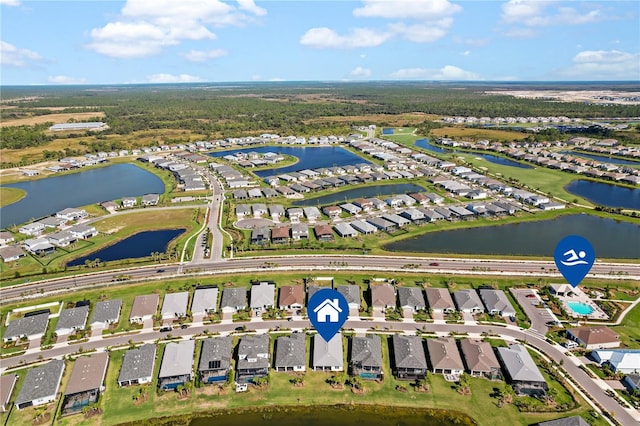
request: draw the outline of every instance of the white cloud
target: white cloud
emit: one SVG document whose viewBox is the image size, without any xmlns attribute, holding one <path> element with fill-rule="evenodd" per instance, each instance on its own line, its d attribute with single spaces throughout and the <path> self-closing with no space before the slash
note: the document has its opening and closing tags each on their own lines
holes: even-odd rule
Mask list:
<svg viewBox="0 0 640 426">
<path fill-rule="evenodd" d="M 373 30 L 364 28 L 358 28 L 351 30 L 349 34 L 345 35 L 340 35 L 330 28 L 324 27 L 314 28 L 309 30 L 301 37 L 300 42 L 302 45 L 320 48 L 351 48 L 374 47 L 379 46 L 390 38 L 392 34 L 388 32 L 377 32 Z"/>
<path fill-rule="evenodd" d="M 159 74 L 148 75 L 145 80 L 149 83 L 183 83 L 198 82 L 203 81 L 200 77 L 194 76 L 188 74 L 184 74 L 174 75 L 166 73 L 157 73 Z"/>
<path fill-rule="evenodd" d="M 582 51 L 575 55 L 572 60 L 573 64 L 570 68 L 560 71 L 560 74 L 565 77 L 586 80 L 640 80 L 640 53 L 632 53 L 615 50 L 607 51 L 600 50 L 598 51 Z"/>
<path fill-rule="evenodd" d="M 228 55 L 227 51 L 223 49 L 214 49 L 207 51 L 202 51 L 192 50 L 184 54 L 184 57 L 190 61 L 195 62 L 203 62 L 208 60 L 222 57 Z"/>
<path fill-rule="evenodd" d="M 79 78 L 62 75 L 59 75 L 55 76 L 49 76 L 47 80 L 48 80 L 49 83 L 56 84 L 81 84 L 86 83 L 86 79 L 84 78 Z"/>
<path fill-rule="evenodd" d="M 0 39 L 0 65 L 4 65 L 16 67 L 27 67 L 33 62 L 43 60 L 40 54 L 31 50 L 17 47 Z"/>
<path fill-rule="evenodd" d="M 600 10 L 596 9 L 581 12 L 572 7 L 560 6 L 556 6 L 554 2 L 534 0 L 511 0 L 502 5 L 502 22 L 509 24 L 521 24 L 532 27 L 538 27 L 554 25 L 576 25 L 590 23 L 605 19 Z"/>
<path fill-rule="evenodd" d="M 362 66 L 358 66 L 351 71 L 349 75 L 352 77 L 359 78 L 367 78 L 371 76 L 372 75 L 372 71 L 370 69 L 361 67 Z"/>
<path fill-rule="evenodd" d="M 461 52 L 461 55 L 466 56 L 468 56 L 472 53 L 471 52 L 470 50 L 466 50 L 466 51 Z"/>
<path fill-rule="evenodd" d="M 394 79 L 425 80 L 447 80 L 451 81 L 468 80 L 481 80 L 480 76 L 476 73 L 464 70 L 458 67 L 450 65 L 446 65 L 439 69 L 417 68 L 411 68 L 401 69 L 392 73 L 390 77 Z"/>
<path fill-rule="evenodd" d="M 18 0 L 0 0 L 0 5 L 14 6 L 18 6 L 20 5 L 20 1 Z"/>
<path fill-rule="evenodd" d="M 266 10 L 255 5 L 252 0 L 243 0 L 236 6 L 217 0 L 128 0 L 122 9 L 119 18 L 100 27 L 92 29 L 89 34 L 93 41 L 86 46 L 106 56 L 121 58 L 137 58 L 159 54 L 165 47 L 177 45 L 186 40 L 212 40 L 217 37 L 210 27 L 238 26 L 253 21 L 254 17 L 266 15 Z"/>
<path fill-rule="evenodd" d="M 421 19 L 432 20 L 451 15 L 463 9 L 459 5 L 453 4 L 446 0 L 387 0 L 383 1 L 375 0 L 363 0 L 364 6 L 353 11 L 354 16 L 359 17 L 378 17 L 394 19 Z"/>
</svg>

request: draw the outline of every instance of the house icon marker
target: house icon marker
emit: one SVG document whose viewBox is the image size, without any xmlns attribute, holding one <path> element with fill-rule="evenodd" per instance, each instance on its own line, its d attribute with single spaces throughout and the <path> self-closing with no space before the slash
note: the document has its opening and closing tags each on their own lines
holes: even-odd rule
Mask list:
<svg viewBox="0 0 640 426">
<path fill-rule="evenodd" d="M 342 313 L 342 309 L 340 308 L 338 299 L 326 299 L 312 311 L 316 314 L 317 322 L 324 323 L 326 322 L 335 323 L 339 322 L 339 314 Z"/>
</svg>

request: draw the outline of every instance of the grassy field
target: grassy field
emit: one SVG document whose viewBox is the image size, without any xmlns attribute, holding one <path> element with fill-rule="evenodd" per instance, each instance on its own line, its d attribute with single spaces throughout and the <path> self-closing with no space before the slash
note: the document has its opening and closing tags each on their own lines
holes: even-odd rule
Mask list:
<svg viewBox="0 0 640 426">
<path fill-rule="evenodd" d="M 526 139 L 528 134 L 517 131 L 498 130 L 494 129 L 457 127 L 444 127 L 442 128 L 434 129 L 430 132 L 437 137 L 461 138 L 473 141 L 487 139 L 492 141 L 509 142 Z"/>
<path fill-rule="evenodd" d="M 626 347 L 640 347 L 640 303 L 627 314 L 621 324 L 621 325 L 613 327 L 614 331 L 620 335 L 620 339 Z"/>
<path fill-rule="evenodd" d="M 0 127 L 20 126 L 25 125 L 30 126 L 50 122 L 55 124 L 62 123 L 66 123 L 70 120 L 80 121 L 84 121 L 96 118 L 100 119 L 104 117 L 105 113 L 101 111 L 97 111 L 93 112 L 58 113 L 42 115 L 36 115 L 28 117 L 14 119 L 4 120 L 0 123 Z"/>
<path fill-rule="evenodd" d="M 17 202 L 26 196 L 26 191 L 18 188 L 0 187 L 0 208 L 10 204 Z"/>
</svg>

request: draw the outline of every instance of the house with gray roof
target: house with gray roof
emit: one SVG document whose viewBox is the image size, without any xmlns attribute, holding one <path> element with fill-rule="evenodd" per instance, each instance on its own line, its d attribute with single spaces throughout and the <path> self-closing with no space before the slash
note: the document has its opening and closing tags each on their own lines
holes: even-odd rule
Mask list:
<svg viewBox="0 0 640 426">
<path fill-rule="evenodd" d="M 238 219 L 241 219 L 251 214 L 251 207 L 247 204 L 237 204 L 235 208 L 235 213 Z"/>
<path fill-rule="evenodd" d="M 492 380 L 502 379 L 501 368 L 493 349 L 489 343 L 480 340 L 462 339 L 460 342 L 460 347 L 466 367 L 466 371 L 472 376 L 479 377 L 485 377 Z"/>
<path fill-rule="evenodd" d="M 217 310 L 218 291 L 218 287 L 204 287 L 200 288 L 196 288 L 194 292 L 191 308 L 192 315 L 195 316 L 203 317 Z"/>
<path fill-rule="evenodd" d="M 222 336 L 220 337 L 208 338 L 203 340 L 198 369 L 198 373 L 202 382 L 206 384 L 223 382 L 227 381 L 229 374 L 231 362 L 232 348 L 232 336 Z"/>
<path fill-rule="evenodd" d="M 377 228 L 373 225 L 365 221 L 361 220 L 355 220 L 349 223 L 351 227 L 358 231 L 359 232 L 365 235 L 373 234 L 373 233 L 377 232 L 378 228 Z"/>
<path fill-rule="evenodd" d="M 223 313 L 234 313 L 238 311 L 246 308 L 247 304 L 247 292 L 246 288 L 243 287 L 239 288 L 226 288 L 223 290 L 221 303 L 220 307 Z"/>
<path fill-rule="evenodd" d="M 372 217 L 366 219 L 366 222 L 372 225 L 378 229 L 385 232 L 392 232 L 396 230 L 398 225 L 385 219 L 380 217 Z"/>
<path fill-rule="evenodd" d="M 189 296 L 189 292 L 177 292 L 175 293 L 167 293 L 164 298 L 161 310 L 162 320 L 167 319 L 182 318 L 186 316 L 186 314 Z"/>
<path fill-rule="evenodd" d="M 347 301 L 349 308 L 350 314 L 357 315 L 359 311 L 361 304 L 361 288 L 357 285 L 339 285 L 336 290 L 344 296 Z"/>
<path fill-rule="evenodd" d="M 354 376 L 358 376 L 364 379 L 376 380 L 381 379 L 383 375 L 382 360 L 381 339 L 379 335 L 369 335 L 362 337 L 356 336 L 351 339 L 351 351 L 349 359 L 349 373 Z"/>
<path fill-rule="evenodd" d="M 515 316 L 515 310 L 508 299 L 504 291 L 492 289 L 480 289 L 479 293 L 488 313 L 492 315 L 499 315 L 505 317 L 511 317 Z"/>
<path fill-rule="evenodd" d="M 250 244 L 256 244 L 260 245 L 267 244 L 270 240 L 270 229 L 267 227 L 256 227 L 251 232 Z"/>
<path fill-rule="evenodd" d="M 145 344 L 137 348 L 128 349 L 124 355 L 121 368 L 118 379 L 119 386 L 125 386 L 150 383 L 152 379 L 156 355 L 156 346 L 153 344 Z"/>
<path fill-rule="evenodd" d="M 182 341 L 168 343 L 165 347 L 158 377 L 158 387 L 163 390 L 174 390 L 178 387 L 192 380 L 193 366 L 193 360 L 195 348 L 195 340 L 182 340 Z"/>
<path fill-rule="evenodd" d="M 544 378 L 525 346 L 518 344 L 513 344 L 506 347 L 501 347 L 497 348 L 499 357 L 503 370 L 508 381 L 518 395 L 528 395 L 533 396 L 545 394 L 548 388 Z"/>
<path fill-rule="evenodd" d="M 411 220 L 405 218 L 397 214 L 393 213 L 388 213 L 390 214 L 384 214 L 382 215 L 382 219 L 386 220 L 394 224 L 399 228 L 401 228 L 410 224 Z"/>
<path fill-rule="evenodd" d="M 9 410 L 10 406 L 10 400 L 16 384 L 18 377 L 14 372 L 10 374 L 0 376 L 0 412 L 5 412 Z"/>
<path fill-rule="evenodd" d="M 400 214 L 403 218 L 407 219 L 416 224 L 420 224 L 424 222 L 425 220 L 425 216 L 423 212 L 415 208 L 408 208 L 400 213 Z"/>
<path fill-rule="evenodd" d="M 407 336 L 394 334 L 392 338 L 393 350 L 393 356 L 394 360 L 393 367 L 394 374 L 398 380 L 414 380 L 425 379 L 427 372 L 427 364 L 423 344 L 423 340 L 417 336 Z"/>
<path fill-rule="evenodd" d="M 343 342 L 342 335 L 339 331 L 328 342 L 319 334 L 315 334 L 313 338 L 313 351 L 312 368 L 316 371 L 344 371 L 343 350 Z"/>
<path fill-rule="evenodd" d="M 60 360 L 52 360 L 46 364 L 33 368 L 28 371 L 19 393 L 14 404 L 18 410 L 33 406 L 37 406 L 49 403 L 55 401 L 60 386 L 65 365 L 64 361 Z"/>
<path fill-rule="evenodd" d="M 295 332 L 287 336 L 278 337 L 276 341 L 274 367 L 276 371 L 282 371 L 286 372 L 293 371 L 297 372 L 306 370 L 306 334 Z"/>
<path fill-rule="evenodd" d="M 453 297 L 456 303 L 458 310 L 461 312 L 476 314 L 484 312 L 484 306 L 477 292 L 473 289 L 465 289 L 461 290 L 458 290 L 453 293 Z"/>
<path fill-rule="evenodd" d="M 441 337 L 436 339 L 427 339 L 426 341 L 428 354 L 432 371 L 436 374 L 444 374 L 461 375 L 464 371 L 464 366 L 457 347 L 455 339 L 447 337 Z"/>
<path fill-rule="evenodd" d="M 57 335 L 66 335 L 74 333 L 76 331 L 84 328 L 88 317 L 89 305 L 85 305 L 83 306 L 65 309 L 61 311 L 55 330 Z"/>
<path fill-rule="evenodd" d="M 238 345 L 238 360 L 236 366 L 236 383 L 241 384 L 251 383 L 254 379 L 264 377 L 268 375 L 269 361 L 269 334 L 259 334 L 257 335 L 247 335 L 242 337 Z"/>
<path fill-rule="evenodd" d="M 435 313 L 450 313 L 456 311 L 455 305 L 451 296 L 447 288 L 426 288 L 425 291 L 427 302 L 431 310 Z"/>
<path fill-rule="evenodd" d="M 0 247 L 0 258 L 2 258 L 3 262 L 8 262 L 15 261 L 26 255 L 24 251 L 21 247 L 17 245 Z"/>
<path fill-rule="evenodd" d="M 116 324 L 119 320 L 122 304 L 122 299 L 116 299 L 112 300 L 108 300 L 97 302 L 94 307 L 89 325 L 93 328 L 105 328 L 112 324 Z"/>
<path fill-rule="evenodd" d="M 264 282 L 260 282 L 259 284 L 251 286 L 251 294 L 250 307 L 256 316 L 261 315 L 264 310 L 274 307 L 275 287 L 274 283 Z"/>
<path fill-rule="evenodd" d="M 309 237 L 309 228 L 307 224 L 303 223 L 296 223 L 291 225 L 291 235 L 293 240 L 308 239 Z"/>
<path fill-rule="evenodd" d="M 151 320 L 156 313 L 159 302 L 159 294 L 151 294 L 149 295 L 140 295 L 135 297 L 130 314 L 130 322 L 135 323 L 143 323 L 144 321 Z"/>
<path fill-rule="evenodd" d="M 49 316 L 48 312 L 34 314 L 32 315 L 26 314 L 24 317 L 13 320 L 7 325 L 3 339 L 4 342 L 8 342 L 24 338 L 31 340 L 40 339 L 46 331 Z"/>
<path fill-rule="evenodd" d="M 404 310 L 408 310 L 410 313 L 414 313 L 419 310 L 425 309 L 426 307 L 425 299 L 421 288 L 417 287 L 399 287 L 397 290 L 399 302 L 400 307 Z"/>
<path fill-rule="evenodd" d="M 343 238 L 347 238 L 349 237 L 354 238 L 358 236 L 358 232 L 349 224 L 344 222 L 340 222 L 336 224 L 335 223 L 334 228 L 338 235 Z"/>
<path fill-rule="evenodd" d="M 373 309 L 383 313 L 388 308 L 395 308 L 396 304 L 396 294 L 395 289 L 392 285 L 386 283 L 382 284 L 370 285 L 371 305 Z"/>
<path fill-rule="evenodd" d="M 317 207 L 313 206 L 309 206 L 307 207 L 303 207 L 304 216 L 310 221 L 314 221 L 321 217 L 321 213 L 319 209 Z"/>
<path fill-rule="evenodd" d="M 62 406 L 62 411 L 63 415 L 76 413 L 81 411 L 85 407 L 98 401 L 100 395 L 104 390 L 104 383 L 109 357 L 107 352 L 98 352 L 90 355 L 78 357 L 75 362 L 65 391 Z"/>
<path fill-rule="evenodd" d="M 581 417 L 577 415 L 574 416 L 561 418 L 537 423 L 538 426 L 590 426 L 590 424 Z"/>
</svg>

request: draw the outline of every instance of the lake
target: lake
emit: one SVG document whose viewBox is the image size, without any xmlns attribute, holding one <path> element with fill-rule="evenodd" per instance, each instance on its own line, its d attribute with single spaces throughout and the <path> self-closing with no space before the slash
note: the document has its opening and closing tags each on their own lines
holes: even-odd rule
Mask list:
<svg viewBox="0 0 640 426">
<path fill-rule="evenodd" d="M 635 189 L 604 183 L 580 179 L 573 181 L 565 186 L 565 190 L 569 193 L 583 197 L 596 205 L 600 205 L 610 207 L 616 207 L 640 210 L 640 189 Z"/>
<path fill-rule="evenodd" d="M 415 145 L 418 147 L 425 149 L 432 152 L 439 153 L 449 153 L 454 152 L 450 149 L 447 149 L 434 145 L 430 143 L 430 139 L 419 139 L 415 141 Z"/>
<path fill-rule="evenodd" d="M 285 407 L 249 410 L 238 412 L 229 411 L 207 417 L 197 418 L 190 422 L 190 426 L 208 426 L 213 424 L 223 426 L 268 426 L 272 425 L 287 426 L 350 426 L 359 424 L 371 426 L 451 426 L 455 425 L 468 426 L 476 424 L 471 418 L 464 414 L 451 411 L 431 409 L 417 409 L 397 407 L 360 405 L 354 406 L 337 405 L 333 406 Z"/>
<path fill-rule="evenodd" d="M 22 189 L 28 193 L 21 201 L 0 208 L 0 229 L 48 216 L 69 207 L 77 207 L 127 197 L 140 196 L 149 193 L 163 194 L 164 190 L 164 185 L 161 179 L 154 174 L 132 164 L 117 164 L 109 166 L 91 169 L 75 173 L 16 183 L 2 186 Z"/>
<path fill-rule="evenodd" d="M 594 247 L 597 258 L 625 258 L 636 259 L 640 258 L 640 223 L 619 222 L 611 219 L 584 214 L 562 216 L 548 220 L 434 232 L 388 244 L 384 248 L 391 251 L 434 253 L 449 253 L 495 255 L 517 255 L 553 257 L 555 247 L 560 239 L 568 235 L 580 235 L 588 239 Z"/>
<path fill-rule="evenodd" d="M 210 156 L 221 158 L 226 155 L 233 155 L 240 152 L 241 153 L 255 152 L 262 153 L 273 152 L 285 155 L 290 155 L 296 157 L 299 161 L 295 164 L 289 166 L 266 170 L 256 171 L 256 175 L 263 178 L 280 174 L 307 169 L 313 169 L 349 165 L 354 165 L 360 163 L 370 164 L 370 162 L 346 149 L 339 146 L 308 147 L 294 146 L 261 146 L 249 148 L 209 153 Z"/>
<path fill-rule="evenodd" d="M 74 266 L 84 265 L 86 260 L 92 260 L 99 259 L 104 262 L 117 260 L 139 258 L 149 256 L 154 252 L 164 253 L 170 241 L 185 232 L 185 229 L 171 229 L 165 230 L 144 231 L 133 235 L 112 245 L 82 257 L 73 260 L 67 263 L 67 267 Z"/>
<path fill-rule="evenodd" d="M 382 197 L 389 195 L 406 194 L 416 192 L 424 192 L 426 188 L 413 184 L 390 184 L 388 185 L 376 185 L 346 190 L 311 199 L 294 201 L 292 205 L 299 206 L 314 206 L 331 204 L 336 203 L 341 203 L 358 198 Z"/>
<path fill-rule="evenodd" d="M 533 167 L 529 165 L 520 163 L 506 158 L 489 154 L 477 153 L 473 153 L 473 155 L 479 157 L 483 158 L 492 163 L 502 165 L 526 169 L 532 169 Z M 451 153 L 456 151 L 451 149 L 443 148 L 439 146 L 431 144 L 430 139 L 420 139 L 415 141 L 415 145 L 419 147 L 433 152 L 440 153 Z"/>
<path fill-rule="evenodd" d="M 640 166 L 640 162 L 637 161 L 627 160 L 592 154 L 579 151 L 561 151 L 561 153 L 567 154 L 579 157 L 591 159 L 601 162 L 622 165 L 631 165 Z"/>
</svg>

